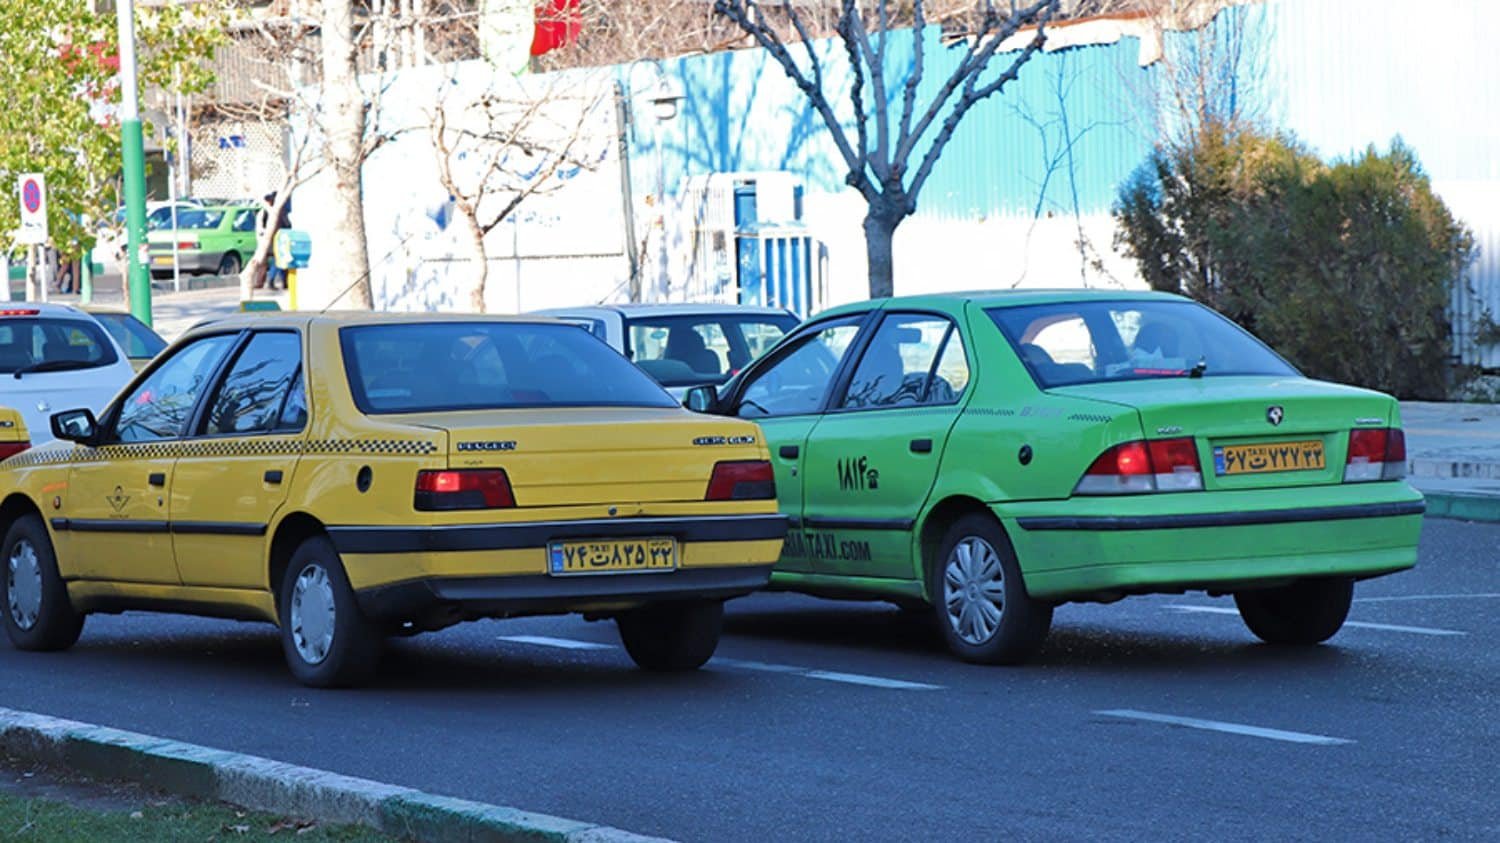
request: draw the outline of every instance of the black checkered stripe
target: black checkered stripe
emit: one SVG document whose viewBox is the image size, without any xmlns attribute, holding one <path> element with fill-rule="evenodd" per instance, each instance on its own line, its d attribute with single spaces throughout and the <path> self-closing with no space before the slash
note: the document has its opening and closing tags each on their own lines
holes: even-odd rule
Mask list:
<svg viewBox="0 0 1500 843">
<path fill-rule="evenodd" d="M 346 439 L 300 440 L 276 438 L 250 437 L 108 445 L 98 448 L 49 449 L 23 452 L 4 462 L 5 469 L 42 465 L 125 460 L 151 460 L 176 458 L 299 455 L 429 455 L 438 452 L 438 444 L 427 440 L 373 439 Z"/>
</svg>

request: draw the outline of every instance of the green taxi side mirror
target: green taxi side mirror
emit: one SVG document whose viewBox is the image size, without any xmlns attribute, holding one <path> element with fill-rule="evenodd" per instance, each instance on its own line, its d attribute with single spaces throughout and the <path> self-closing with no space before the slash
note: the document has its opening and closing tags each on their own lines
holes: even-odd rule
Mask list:
<svg viewBox="0 0 1500 843">
<path fill-rule="evenodd" d="M 50 418 L 50 427 L 55 438 L 91 445 L 97 432 L 97 422 L 91 410 L 85 408 L 69 410 L 53 414 Z"/>
<path fill-rule="evenodd" d="M 717 388 L 713 385 L 700 385 L 687 390 L 683 405 L 692 411 L 702 413 L 712 413 L 717 410 L 719 398 Z"/>
</svg>

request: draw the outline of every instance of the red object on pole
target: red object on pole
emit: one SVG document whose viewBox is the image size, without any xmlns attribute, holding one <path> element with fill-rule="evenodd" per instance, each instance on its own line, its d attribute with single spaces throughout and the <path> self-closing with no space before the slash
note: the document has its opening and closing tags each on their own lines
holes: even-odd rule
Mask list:
<svg viewBox="0 0 1500 843">
<path fill-rule="evenodd" d="M 531 56 L 538 56 L 550 51 L 567 45 L 577 40 L 581 30 L 580 0 L 542 0 L 536 8 L 536 18 L 533 41 L 530 52 Z"/>
</svg>

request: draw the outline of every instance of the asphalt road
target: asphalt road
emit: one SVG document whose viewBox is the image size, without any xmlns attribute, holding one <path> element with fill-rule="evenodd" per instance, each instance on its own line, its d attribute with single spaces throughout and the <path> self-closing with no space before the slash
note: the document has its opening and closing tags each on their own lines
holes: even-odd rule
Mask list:
<svg viewBox="0 0 1500 843">
<path fill-rule="evenodd" d="M 733 603 L 719 658 L 698 674 L 663 678 L 633 670 L 610 625 L 560 618 L 470 624 L 393 644 L 377 685 L 356 691 L 317 692 L 292 683 L 270 627 L 140 614 L 91 618 L 78 647 L 61 655 L 22 654 L 0 646 L 0 705 L 169 737 L 418 788 L 688 840 L 1217 839 L 1500 840 L 1500 527 L 1429 519 L 1417 570 L 1360 585 L 1349 626 L 1324 648 L 1290 652 L 1256 644 L 1225 601 L 1198 595 L 1130 599 L 1111 606 L 1063 606 L 1042 657 L 1024 668 L 982 668 L 951 661 L 928 626 L 881 604 L 848 604 L 762 594 Z"/>
</svg>

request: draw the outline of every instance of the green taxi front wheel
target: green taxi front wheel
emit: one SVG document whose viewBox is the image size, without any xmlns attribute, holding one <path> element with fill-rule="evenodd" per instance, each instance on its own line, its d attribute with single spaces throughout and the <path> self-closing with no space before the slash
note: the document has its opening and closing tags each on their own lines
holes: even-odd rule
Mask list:
<svg viewBox="0 0 1500 843">
<path fill-rule="evenodd" d="M 1015 664 L 1025 661 L 1039 649 L 1050 628 L 1053 606 L 1029 597 L 1010 544 L 998 524 L 987 516 L 975 514 L 962 517 L 950 526 L 929 571 L 929 591 L 940 630 L 950 651 L 965 661 L 984 664 Z"/>
</svg>

